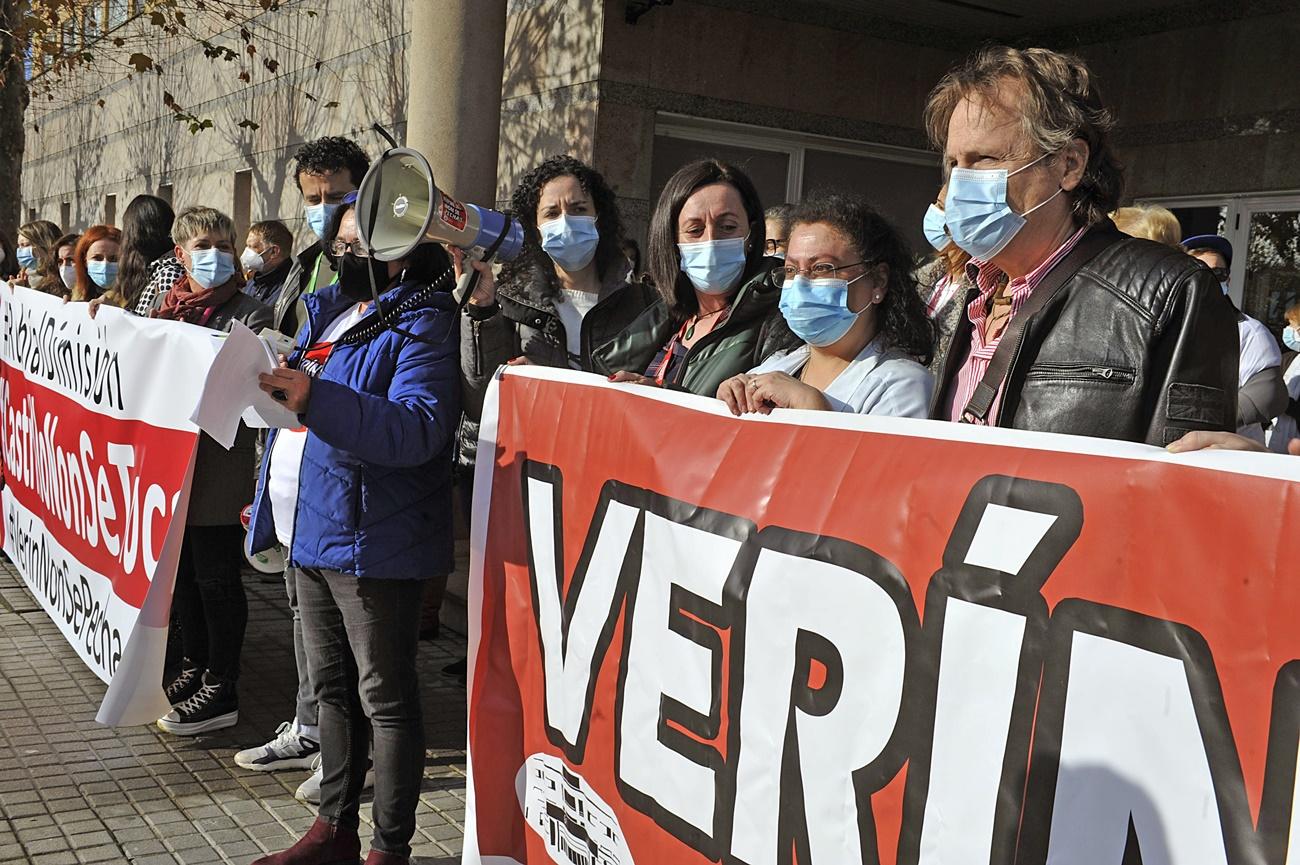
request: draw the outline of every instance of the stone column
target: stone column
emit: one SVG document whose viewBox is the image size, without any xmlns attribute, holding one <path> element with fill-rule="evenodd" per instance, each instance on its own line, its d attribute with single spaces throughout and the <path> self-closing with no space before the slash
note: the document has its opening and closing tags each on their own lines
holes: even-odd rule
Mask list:
<svg viewBox="0 0 1300 865">
<path fill-rule="evenodd" d="M 438 187 L 461 200 L 492 207 L 495 197 L 507 0 L 414 0 L 408 59 L 410 88 L 409 94 L 407 144 L 429 158 Z"/>
</svg>

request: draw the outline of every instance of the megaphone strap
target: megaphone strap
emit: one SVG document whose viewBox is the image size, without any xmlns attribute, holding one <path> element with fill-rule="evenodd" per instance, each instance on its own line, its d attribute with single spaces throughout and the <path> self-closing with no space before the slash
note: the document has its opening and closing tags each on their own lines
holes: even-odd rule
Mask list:
<svg viewBox="0 0 1300 865">
<path fill-rule="evenodd" d="M 454 278 L 454 270 L 448 269 L 428 284 L 414 290 L 393 307 L 384 309 L 377 302 L 374 314 L 367 317 L 336 341 L 336 344 L 358 344 L 373 339 L 385 331 L 390 329 L 410 338 L 428 342 L 432 342 L 405 331 L 397 326 L 397 318 L 408 312 L 428 306 L 431 299 L 440 294 L 447 293 L 438 287 L 450 278 Z"/>
</svg>

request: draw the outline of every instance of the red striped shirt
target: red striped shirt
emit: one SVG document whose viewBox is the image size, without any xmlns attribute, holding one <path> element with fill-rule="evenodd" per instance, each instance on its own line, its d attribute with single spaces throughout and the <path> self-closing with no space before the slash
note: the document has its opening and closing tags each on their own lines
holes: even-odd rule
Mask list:
<svg viewBox="0 0 1300 865">
<path fill-rule="evenodd" d="M 993 263 L 972 259 L 967 268 L 980 292 L 967 308 L 967 317 L 972 327 L 969 352 L 957 375 L 947 413 L 952 421 L 959 421 L 976 388 L 982 379 L 1009 323 L 1042 280 L 1053 267 L 1073 249 L 1086 230 L 1084 225 L 1036 268 L 1023 276 L 1010 280 L 1006 289 L 1011 298 L 1011 313 L 997 337 L 988 342 L 984 341 L 983 332 L 990 301 L 1005 273 Z M 989 420 L 997 417 L 1003 392 L 1002 382 L 988 415 Z"/>
</svg>

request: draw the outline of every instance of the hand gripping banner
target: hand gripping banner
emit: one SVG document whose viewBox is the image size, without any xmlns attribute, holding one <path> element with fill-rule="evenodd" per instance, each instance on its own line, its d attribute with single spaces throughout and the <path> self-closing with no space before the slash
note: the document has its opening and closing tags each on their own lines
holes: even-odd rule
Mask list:
<svg viewBox="0 0 1300 865">
<path fill-rule="evenodd" d="M 472 529 L 469 774 L 465 863 L 476 863 L 908 865 L 1286 865 L 1300 860 L 1295 790 L 1300 711 L 1300 607 L 1293 553 L 1300 516 L 1300 457 L 1209 452 L 1180 457 L 1140 445 L 929 422 L 800 411 L 733 419 L 717 401 L 610 383 L 584 374 L 522 367 L 504 373 L 484 409 Z"/>
<path fill-rule="evenodd" d="M 189 420 L 216 350 L 209 330 L 135 317 L 106 306 L 91 320 L 85 304 L 64 304 L 60 299 L 24 288 L 0 289 L 0 444 L 3 450 L 3 549 L 17 567 L 25 583 L 88 667 L 110 686 L 96 720 L 106 724 L 150 723 L 169 710 L 160 682 L 171 598 L 187 505 L 198 430 Z"/>
</svg>

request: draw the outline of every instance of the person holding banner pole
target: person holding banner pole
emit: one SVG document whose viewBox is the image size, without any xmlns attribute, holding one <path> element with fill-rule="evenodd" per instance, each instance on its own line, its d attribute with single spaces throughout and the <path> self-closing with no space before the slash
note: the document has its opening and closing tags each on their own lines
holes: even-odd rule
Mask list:
<svg viewBox="0 0 1300 865">
<path fill-rule="evenodd" d="M 234 446 L 227 450 L 204 433 L 198 440 L 190 499 L 173 600 L 175 619 L 180 624 L 183 659 L 178 675 L 164 687 L 173 709 L 156 722 L 162 730 L 177 735 L 195 735 L 236 725 L 239 714 L 236 688 L 247 617 L 247 602 L 241 577 L 240 510 L 252 496 L 254 432 L 241 424 Z M 228 332 L 236 320 L 256 331 L 271 324 L 272 309 L 240 292 L 243 282 L 234 257 L 235 230 L 231 218 L 209 207 L 191 207 L 177 216 L 173 230 L 176 259 L 185 267 L 185 275 L 155 299 L 151 317 Z"/>
<path fill-rule="evenodd" d="M 680 168 L 667 182 L 652 216 L 648 241 L 648 272 L 661 297 L 612 341 L 593 352 L 593 367 L 614 381 L 673 388 L 713 397 L 724 380 L 755 367 L 777 351 L 799 345 L 776 308 L 782 291 L 769 276 L 781 259 L 765 257 L 765 214 L 752 181 L 740 170 L 719 160 L 701 160 Z"/>
<path fill-rule="evenodd" d="M 916 290 L 910 247 L 900 234 L 861 197 L 823 192 L 793 209 L 784 266 L 773 273 L 782 286 L 780 307 L 789 327 L 806 344 L 790 352 L 779 352 L 760 365 L 723 383 L 716 394 L 736 416 L 746 413 L 769 413 L 774 408 L 836 411 L 920 418 L 926 417 L 934 379 L 923 365 L 933 351 L 934 329 Z"/>
<path fill-rule="evenodd" d="M 359 811 L 372 731 L 375 790 L 372 811 L 374 830 L 368 865 L 401 865 L 408 862 L 424 766 L 424 731 L 416 662 L 423 595 L 428 580 L 453 567 L 451 459 L 460 407 L 457 309 L 449 291 L 454 282 L 448 255 L 436 244 L 423 244 L 405 259 L 388 262 L 372 258 L 360 242 L 352 195 L 342 202 L 324 236 L 324 249 L 340 278 L 302 297 L 307 318 L 298 334 L 297 347 L 273 373 L 260 375 L 259 387 L 299 416 L 301 430 L 272 430 L 267 441 L 249 533 L 250 551 L 281 541 L 295 582 L 310 677 L 318 704 L 322 769 L 319 816 L 308 832 L 289 849 L 257 860 L 257 865 L 304 865 L 356 861 L 360 854 Z"/>
</svg>

